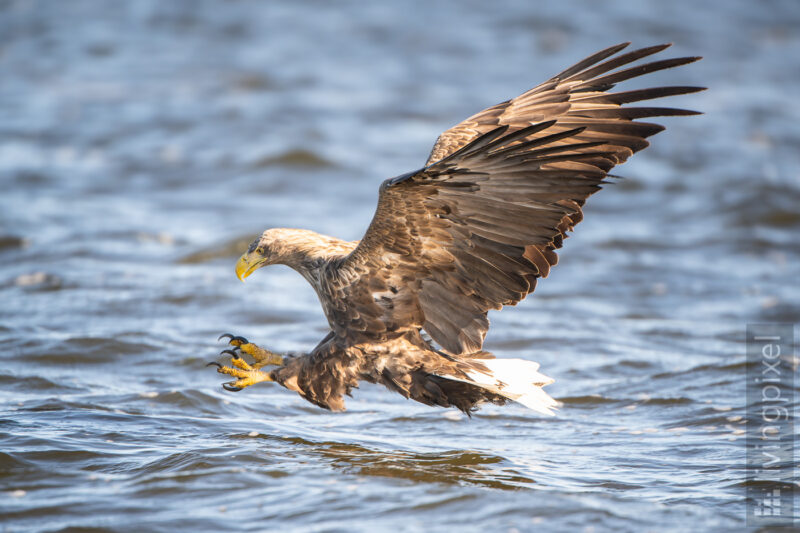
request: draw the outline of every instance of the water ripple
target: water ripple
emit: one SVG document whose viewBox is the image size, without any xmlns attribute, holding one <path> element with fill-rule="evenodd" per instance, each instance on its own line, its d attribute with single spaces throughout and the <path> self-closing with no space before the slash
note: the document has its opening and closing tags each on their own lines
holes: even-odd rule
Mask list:
<svg viewBox="0 0 800 533">
<path fill-rule="evenodd" d="M 143 2 L 51 2 L 46 10 L 24 2 L 0 2 L 3 74 L 0 90 L 0 458 L 2 531 L 466 531 L 632 531 L 741 530 L 744 526 L 744 428 L 751 417 L 744 404 L 744 325 L 758 321 L 796 321 L 800 307 L 800 256 L 798 100 L 785 97 L 798 91 L 798 11 L 791 2 L 727 1 L 724 16 L 713 3 L 608 0 L 599 10 L 577 3 L 477 2 L 463 8 L 435 3 L 268 3 Z M 518 307 L 494 313 L 486 347 L 503 356 L 537 360 L 556 381 L 550 391 L 563 404 L 554 418 L 543 417 L 518 405 L 489 406 L 472 418 L 416 404 L 368 383 L 355 391 L 345 414 L 328 413 L 269 383 L 231 395 L 205 362 L 220 359 L 216 335 L 229 330 L 281 351 L 309 350 L 328 330 L 313 289 L 289 268 L 274 267 L 238 284 L 232 269 L 237 256 L 267 227 L 302 227 L 357 240 L 373 216 L 380 180 L 420 167 L 438 133 L 462 118 L 524 90 L 593 50 L 625 39 L 646 47 L 655 40 L 675 41 L 674 55 L 706 55 L 700 64 L 653 74 L 651 84 L 708 85 L 711 90 L 668 103 L 702 110 L 704 116 L 664 118 L 667 130 L 617 171 L 625 176 L 587 202 L 584 221 L 565 244 L 558 267 Z"/>
</svg>

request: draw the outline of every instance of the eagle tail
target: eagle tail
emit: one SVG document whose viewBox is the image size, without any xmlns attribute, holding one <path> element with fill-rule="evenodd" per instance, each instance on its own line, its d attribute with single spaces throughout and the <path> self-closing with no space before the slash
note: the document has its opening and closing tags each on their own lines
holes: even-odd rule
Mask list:
<svg viewBox="0 0 800 533">
<path fill-rule="evenodd" d="M 520 403 L 533 410 L 550 416 L 554 415 L 553 409 L 557 408 L 560 404 L 543 390 L 543 387 L 554 382 L 553 379 L 539 372 L 539 363 L 518 359 L 475 359 L 476 367 L 466 372 L 471 383 L 504 397 Z M 488 372 L 477 368 L 486 367 Z"/>
</svg>

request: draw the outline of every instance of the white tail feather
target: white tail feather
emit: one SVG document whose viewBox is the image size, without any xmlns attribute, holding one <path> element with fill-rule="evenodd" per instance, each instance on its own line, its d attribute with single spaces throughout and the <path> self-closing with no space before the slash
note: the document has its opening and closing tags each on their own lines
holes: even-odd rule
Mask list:
<svg viewBox="0 0 800 533">
<path fill-rule="evenodd" d="M 519 359 L 480 359 L 478 362 L 488 367 L 488 373 L 475 370 L 468 372 L 469 381 L 460 379 L 458 380 L 472 383 L 497 394 L 518 402 L 533 410 L 546 415 L 554 415 L 553 409 L 558 407 L 559 403 L 541 388 L 554 382 L 552 378 L 540 373 L 538 363 Z M 446 376 L 450 379 L 456 379 L 450 376 Z"/>
</svg>

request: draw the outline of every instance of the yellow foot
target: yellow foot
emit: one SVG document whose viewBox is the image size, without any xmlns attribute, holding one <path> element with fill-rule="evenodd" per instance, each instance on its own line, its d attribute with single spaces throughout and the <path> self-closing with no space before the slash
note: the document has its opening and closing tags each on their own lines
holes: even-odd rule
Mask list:
<svg viewBox="0 0 800 533">
<path fill-rule="evenodd" d="M 239 350 L 251 356 L 255 361 L 252 367 L 257 369 L 267 365 L 283 365 L 283 358 L 278 354 L 270 351 L 250 342 L 246 338 L 239 336 L 235 336 L 229 333 L 223 333 L 218 340 L 228 337 L 228 343 L 234 347 L 234 351 Z"/>
<path fill-rule="evenodd" d="M 226 350 L 222 353 L 231 353 L 231 367 L 222 365 L 216 362 L 211 362 L 206 366 L 217 365 L 217 372 L 239 378 L 234 381 L 223 383 L 223 388 L 229 391 L 235 392 L 254 384 L 266 381 L 273 381 L 268 373 L 252 367 L 237 354 L 230 350 Z"/>
<path fill-rule="evenodd" d="M 207 366 L 213 365 L 217 367 L 217 372 L 235 377 L 235 381 L 228 382 L 221 385 L 228 391 L 239 391 L 248 386 L 267 381 L 273 381 L 269 373 L 259 369 L 267 365 L 283 365 L 283 357 L 249 342 L 244 337 L 236 336 L 227 333 L 220 336 L 219 339 L 227 337 L 229 344 L 234 347 L 220 352 L 231 356 L 231 366 L 224 366 L 216 362 L 210 362 Z M 237 352 L 239 350 L 253 357 L 255 361 L 251 366 Z"/>
</svg>

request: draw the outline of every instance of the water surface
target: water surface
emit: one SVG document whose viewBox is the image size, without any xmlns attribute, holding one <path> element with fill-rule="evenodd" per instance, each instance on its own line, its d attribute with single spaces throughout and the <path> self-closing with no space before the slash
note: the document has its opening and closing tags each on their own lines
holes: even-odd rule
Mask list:
<svg viewBox="0 0 800 533">
<path fill-rule="evenodd" d="M 800 268 L 800 104 L 800 12 L 794 2 L 616 2 L 495 2 L 438 3 L 70 2 L 1 2 L 0 13 L 0 531 L 218 531 L 222 530 L 395 531 L 669 531 L 741 529 L 744 518 L 744 327 L 749 322 L 798 322 Z M 528 301 L 493 314 L 486 347 L 499 355 L 537 360 L 556 381 L 548 390 L 565 404 L 556 417 L 547 419 L 518 405 L 484 408 L 474 418 L 413 403 L 380 387 L 365 385 L 348 402 L 347 414 L 328 413 L 277 387 L 262 385 L 233 395 L 220 389 L 221 378 L 204 364 L 217 358 L 219 333 L 232 330 L 276 350 L 308 350 L 327 332 L 314 292 L 297 274 L 280 266 L 259 272 L 242 285 L 233 275 L 234 258 L 267 226 L 305 227 L 349 239 L 359 239 L 371 218 L 380 180 L 420 167 L 439 132 L 482 108 L 518 94 L 599 48 L 630 39 L 639 47 L 674 40 L 672 55 L 705 55 L 700 63 L 626 84 L 706 85 L 711 90 L 669 102 L 706 112 L 704 116 L 663 119 L 668 129 L 617 172 L 626 178 L 591 199 L 583 222 L 566 244 L 559 264 Z"/>
</svg>

